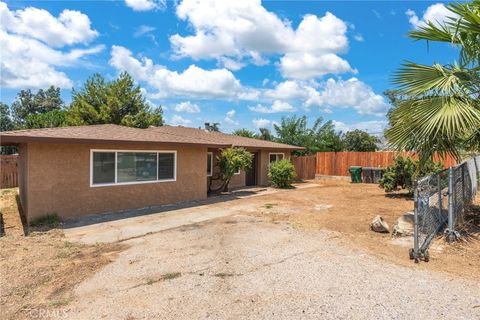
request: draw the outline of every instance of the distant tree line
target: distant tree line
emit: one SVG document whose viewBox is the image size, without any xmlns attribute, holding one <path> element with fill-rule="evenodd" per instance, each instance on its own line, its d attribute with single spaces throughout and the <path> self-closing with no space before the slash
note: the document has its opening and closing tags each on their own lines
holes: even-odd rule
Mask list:
<svg viewBox="0 0 480 320">
<path fill-rule="evenodd" d="M 115 80 L 107 81 L 98 73 L 86 80 L 81 90 L 72 90 L 72 102 L 67 107 L 61 97 L 60 89 L 53 86 L 45 90 L 41 89 L 35 93 L 29 89 L 20 91 L 17 95 L 15 101 L 9 106 L 4 103 L 0 103 L 1 131 L 24 129 L 101 124 L 111 123 L 140 128 L 145 128 L 151 125 L 159 126 L 163 124 L 163 116 L 161 107 L 152 108 L 146 101 L 139 86 L 135 84 L 133 78 L 127 73 L 122 73 Z"/>
<path fill-rule="evenodd" d="M 380 142 L 378 138 L 363 131 L 359 130 L 355 130 L 344 133 L 337 131 L 331 121 L 324 122 L 322 117 L 317 118 L 312 127 L 308 126 L 306 115 L 301 117 L 293 116 L 291 117 L 283 117 L 280 124 L 274 124 L 274 128 L 275 134 L 266 128 L 260 128 L 258 133 L 247 129 L 240 129 L 233 132 L 234 135 L 278 142 L 304 147 L 305 150 L 295 152 L 300 155 L 329 151 L 337 152 L 342 151 L 375 151 L 378 149 L 377 144 Z"/>
<path fill-rule="evenodd" d="M 60 89 L 53 86 L 45 90 L 43 88 L 34 93 L 29 89 L 20 91 L 17 95 L 15 100 L 10 106 L 0 101 L 0 131 L 6 131 L 22 129 L 57 127 L 100 124 L 118 124 L 132 127 L 145 128 L 151 125 L 160 126 L 164 124 L 162 106 L 152 107 L 148 104 L 139 87 L 128 73 L 121 73 L 119 77 L 111 81 L 107 81 L 98 73 L 86 80 L 81 90 L 72 90 L 72 102 L 67 106 L 62 99 Z M 1 154 L 16 152 L 14 147 L 2 147 Z"/>
</svg>

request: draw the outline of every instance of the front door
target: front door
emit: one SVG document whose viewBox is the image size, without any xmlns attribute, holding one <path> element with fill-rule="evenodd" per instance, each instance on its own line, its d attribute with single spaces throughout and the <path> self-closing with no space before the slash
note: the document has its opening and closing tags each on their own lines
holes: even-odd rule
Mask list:
<svg viewBox="0 0 480 320">
<path fill-rule="evenodd" d="M 246 172 L 246 186 L 253 186 L 257 184 L 257 171 L 258 157 L 258 153 L 253 153 L 253 158 L 251 168 L 247 169 Z"/>
</svg>

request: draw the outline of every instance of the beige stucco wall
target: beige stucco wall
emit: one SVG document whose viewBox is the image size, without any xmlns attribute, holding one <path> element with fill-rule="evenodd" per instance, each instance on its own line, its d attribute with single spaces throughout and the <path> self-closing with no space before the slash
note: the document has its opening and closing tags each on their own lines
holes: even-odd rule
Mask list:
<svg viewBox="0 0 480 320">
<path fill-rule="evenodd" d="M 18 172 L 19 178 L 18 176 L 19 186 L 19 194 L 21 206 L 20 210 L 22 214 L 26 214 L 25 210 L 28 204 L 27 205 L 28 198 L 27 200 L 28 184 L 28 168 L 27 164 L 28 156 L 28 150 L 26 144 L 20 144 L 18 150 L 19 156 L 17 164 L 18 164 Z"/>
<path fill-rule="evenodd" d="M 86 215 L 125 210 L 172 203 L 189 200 L 197 200 L 206 198 L 207 194 L 206 182 L 206 153 L 207 149 L 202 147 L 184 147 L 166 146 L 158 147 L 150 145 L 104 145 L 31 143 L 26 147 L 21 148 L 21 154 L 27 163 L 25 179 L 21 179 L 25 187 L 21 187 L 23 205 L 26 210 L 28 221 L 49 213 L 57 213 L 62 219 Z M 90 187 L 90 149 L 149 150 L 177 150 L 177 180 L 173 182 L 159 182 L 140 184 L 107 186 L 101 187 Z"/>
<path fill-rule="evenodd" d="M 284 153 L 284 157 L 286 158 L 290 158 L 291 156 L 291 151 L 287 150 L 262 150 L 260 151 L 259 152 L 259 168 L 260 172 L 258 176 L 258 184 L 262 186 L 266 186 L 270 185 L 270 183 L 268 177 L 268 173 L 269 157 L 270 153 Z"/>
</svg>

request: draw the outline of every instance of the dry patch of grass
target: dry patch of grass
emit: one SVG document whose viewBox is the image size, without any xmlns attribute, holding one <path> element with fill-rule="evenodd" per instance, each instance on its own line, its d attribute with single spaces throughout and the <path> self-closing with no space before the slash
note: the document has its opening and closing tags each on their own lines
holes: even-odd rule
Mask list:
<svg viewBox="0 0 480 320">
<path fill-rule="evenodd" d="M 401 245 L 396 241 L 392 241 L 392 234 L 383 234 L 372 232 L 369 225 L 376 215 L 380 215 L 388 222 L 391 231 L 398 218 L 406 212 L 413 211 L 413 199 L 403 194 L 388 195 L 375 184 L 352 184 L 342 181 L 321 181 L 318 188 L 306 189 L 260 197 L 251 201 L 258 201 L 258 210 L 253 215 L 271 223 L 287 222 L 296 229 L 311 230 L 326 229 L 334 232 L 338 241 L 355 249 L 365 251 L 377 257 L 412 268 L 421 268 L 438 271 L 465 278 L 480 278 L 480 234 L 470 233 L 468 240 L 451 245 L 447 244 L 443 239 L 438 239 L 433 243 L 430 252 L 430 262 L 426 263 L 415 264 L 409 259 L 408 252 L 409 246 Z M 480 220 L 474 217 L 469 219 L 475 221 Z"/>
<path fill-rule="evenodd" d="M 90 246 L 73 243 L 66 241 L 61 230 L 53 229 L 47 232 L 33 232 L 28 236 L 23 236 L 23 227 L 19 225 L 20 221 L 16 199 L 16 192 L 1 192 L 0 205 L 4 218 L 12 229 L 6 230 L 6 236 L 0 238 L 0 304 L 2 312 L 2 319 L 28 319 L 38 314 L 51 315 L 60 312 L 75 298 L 72 289 L 76 285 L 92 275 L 98 270 L 113 260 L 119 252 L 126 248 L 126 244 L 105 244 Z"/>
</svg>

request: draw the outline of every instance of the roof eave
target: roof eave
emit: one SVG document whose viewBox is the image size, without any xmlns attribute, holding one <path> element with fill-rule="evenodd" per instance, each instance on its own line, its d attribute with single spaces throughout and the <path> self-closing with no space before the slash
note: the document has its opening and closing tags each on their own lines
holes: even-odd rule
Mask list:
<svg viewBox="0 0 480 320">
<path fill-rule="evenodd" d="M 215 148 L 227 147 L 231 145 L 225 144 L 203 143 L 175 142 L 153 141 L 147 141 L 107 139 L 98 139 L 76 138 L 41 137 L 23 136 L 4 136 L 0 135 L 0 145 L 7 146 L 18 145 L 24 143 L 46 143 L 81 144 L 140 144 L 163 145 L 171 145 L 188 146 L 192 147 L 197 146 Z"/>
</svg>

